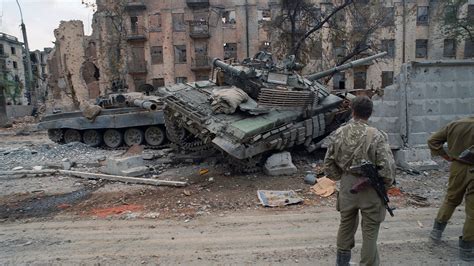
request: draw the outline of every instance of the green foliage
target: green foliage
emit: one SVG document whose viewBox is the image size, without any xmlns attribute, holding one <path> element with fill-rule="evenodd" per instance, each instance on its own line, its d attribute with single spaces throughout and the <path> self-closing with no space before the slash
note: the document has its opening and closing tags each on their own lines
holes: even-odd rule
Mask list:
<svg viewBox="0 0 474 266">
<path fill-rule="evenodd" d="M 23 84 L 19 81 L 15 81 L 14 79 L 10 79 L 9 80 L 8 75 L 0 75 L 0 86 L 3 86 L 5 89 L 5 94 L 6 98 L 11 100 L 14 105 L 19 104 L 20 99 L 22 95 L 21 94 L 23 86 Z"/>
<path fill-rule="evenodd" d="M 441 20 L 440 24 L 445 36 L 459 41 L 469 39 L 474 42 L 474 14 L 470 14 L 470 15 L 466 13 L 467 8 L 468 0 L 445 0 L 440 7 L 440 11 L 439 17 Z"/>
</svg>

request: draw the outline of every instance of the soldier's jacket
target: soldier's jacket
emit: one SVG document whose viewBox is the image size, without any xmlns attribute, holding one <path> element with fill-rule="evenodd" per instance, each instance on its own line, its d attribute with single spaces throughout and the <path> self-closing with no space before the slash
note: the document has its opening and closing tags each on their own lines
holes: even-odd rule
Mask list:
<svg viewBox="0 0 474 266">
<path fill-rule="evenodd" d="M 450 123 L 435 133 L 430 137 L 428 141 L 428 145 L 431 151 L 433 156 L 443 156 L 447 155 L 453 158 L 457 158 L 462 152 L 473 145 L 474 145 L 474 116 L 467 118 L 458 120 Z M 448 144 L 448 149 L 447 153 L 443 148 L 443 145 L 446 141 Z"/>
<path fill-rule="evenodd" d="M 325 159 L 325 171 L 328 178 L 335 180 L 340 180 L 343 175 L 351 174 L 350 167 L 360 164 L 364 160 L 370 161 L 380 168 L 379 175 L 384 178 L 384 182 L 388 188 L 393 182 L 395 174 L 395 165 L 392 153 L 389 146 L 387 135 L 383 132 L 374 128 L 359 120 L 351 120 L 346 125 L 342 126 L 333 133 L 330 138 L 330 144 L 327 151 Z"/>
</svg>

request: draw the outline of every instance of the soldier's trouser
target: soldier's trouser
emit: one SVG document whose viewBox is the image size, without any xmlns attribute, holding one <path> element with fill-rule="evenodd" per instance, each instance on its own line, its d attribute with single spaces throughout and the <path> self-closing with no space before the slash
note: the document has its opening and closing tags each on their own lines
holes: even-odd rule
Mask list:
<svg viewBox="0 0 474 266">
<path fill-rule="evenodd" d="M 385 219 L 385 209 L 380 199 L 373 188 L 368 188 L 356 194 L 350 194 L 349 190 L 351 185 L 357 178 L 350 176 L 345 176 L 341 181 L 341 190 L 338 197 L 338 209 L 341 215 L 341 219 L 337 239 L 337 248 L 341 250 L 350 250 L 354 247 L 355 243 L 354 237 L 359 223 L 359 210 L 362 218 L 361 224 L 363 241 L 362 244 L 360 265 L 379 265 L 380 263 L 377 247 L 377 241 L 380 224 Z"/>
<path fill-rule="evenodd" d="M 450 167 L 450 175 L 448 183 L 447 193 L 443 203 L 439 210 L 436 220 L 439 222 L 448 222 L 457 206 L 461 205 L 464 195 L 466 200 L 465 205 L 466 218 L 463 230 L 463 240 L 468 241 L 474 241 L 474 173 L 469 173 L 469 169 L 474 168 L 474 166 L 470 166 L 453 160 Z"/>
</svg>

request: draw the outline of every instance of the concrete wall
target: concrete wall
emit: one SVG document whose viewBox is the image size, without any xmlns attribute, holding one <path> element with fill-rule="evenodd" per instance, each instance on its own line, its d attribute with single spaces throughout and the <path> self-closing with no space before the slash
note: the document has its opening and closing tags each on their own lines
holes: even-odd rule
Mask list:
<svg viewBox="0 0 474 266">
<path fill-rule="evenodd" d="M 10 119 L 20 117 L 29 116 L 31 115 L 33 110 L 33 106 L 29 105 L 7 105 L 6 108 L 7 117 Z"/>
<path fill-rule="evenodd" d="M 372 124 L 388 133 L 391 146 L 398 149 L 406 147 L 415 148 L 425 148 L 427 140 L 431 134 L 450 122 L 454 120 L 469 116 L 474 114 L 474 60 L 445 60 L 441 61 L 435 61 L 413 62 L 403 65 L 394 85 L 386 88 L 383 97 L 374 99 L 374 115 L 371 119 Z"/>
</svg>

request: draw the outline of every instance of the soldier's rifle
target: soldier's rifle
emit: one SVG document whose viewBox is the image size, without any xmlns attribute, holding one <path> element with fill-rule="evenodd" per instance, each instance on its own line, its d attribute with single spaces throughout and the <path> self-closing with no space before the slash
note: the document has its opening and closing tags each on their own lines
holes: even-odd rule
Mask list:
<svg viewBox="0 0 474 266">
<path fill-rule="evenodd" d="M 351 189 L 350 192 L 355 194 L 361 191 L 369 186 L 373 187 L 377 194 L 382 200 L 385 207 L 388 212 L 392 217 L 394 216 L 393 209 L 387 204 L 390 202 L 385 188 L 385 184 L 382 178 L 379 174 L 376 166 L 372 163 L 364 160 L 360 165 L 350 167 L 350 170 L 363 176 L 364 176 L 359 183 L 358 181 Z"/>
</svg>

